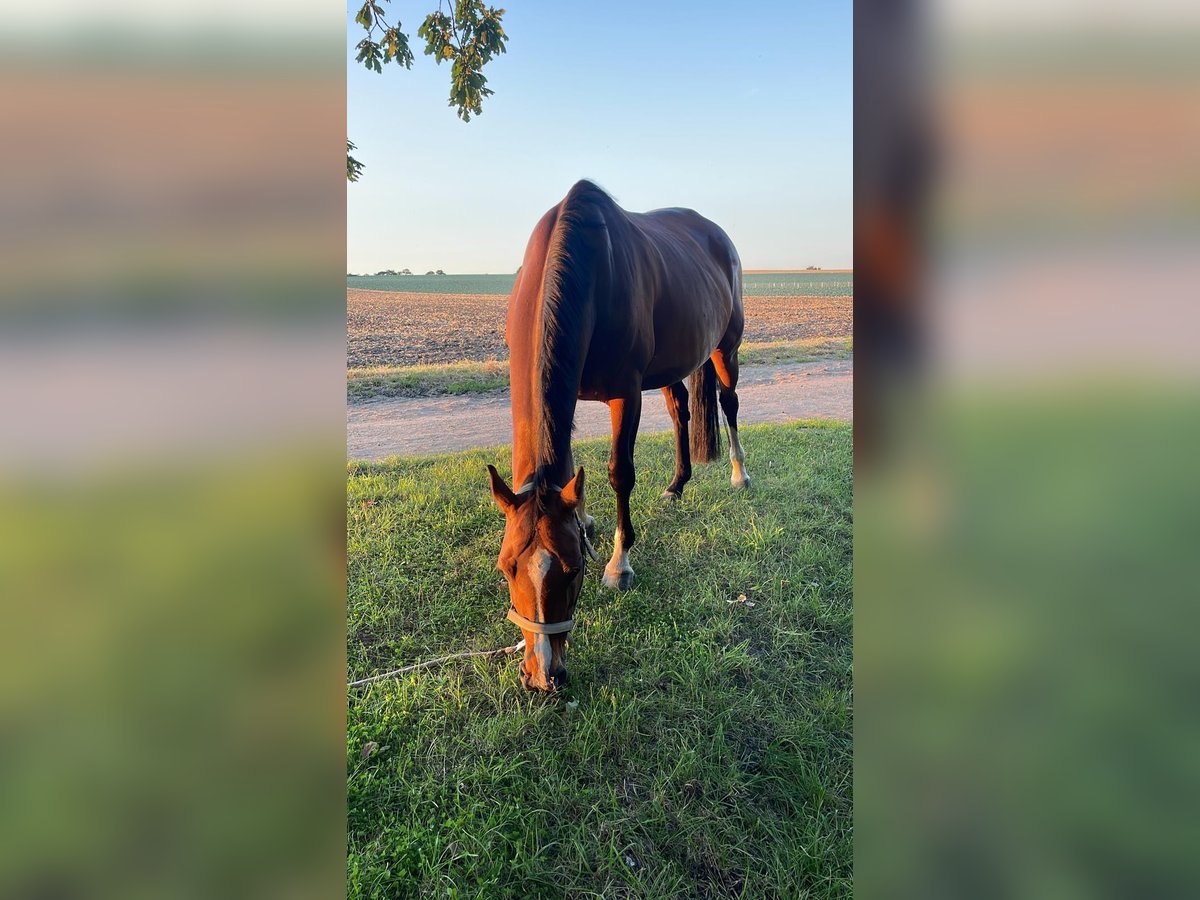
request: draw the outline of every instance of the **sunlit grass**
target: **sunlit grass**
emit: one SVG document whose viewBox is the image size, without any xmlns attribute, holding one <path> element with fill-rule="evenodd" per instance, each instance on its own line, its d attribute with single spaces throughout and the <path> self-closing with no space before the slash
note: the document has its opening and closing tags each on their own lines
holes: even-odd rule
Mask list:
<svg viewBox="0 0 1200 900">
<path fill-rule="evenodd" d="M 347 398 L 351 401 L 401 397 L 480 393 L 506 389 L 508 385 L 508 362 L 494 359 L 481 362 L 472 361 L 412 366 L 385 366 L 350 368 L 347 372 Z M 847 359 L 852 357 L 852 337 L 837 338 L 816 338 L 785 341 L 743 343 L 740 353 L 741 364 L 746 367 L 810 362 L 828 359 Z"/>
<path fill-rule="evenodd" d="M 639 539 L 631 558 L 638 577 L 633 590 L 619 595 L 599 588 L 599 566 L 590 568 L 579 606 L 567 688 L 556 697 L 530 696 L 518 684 L 516 659 L 462 661 L 350 692 L 348 713 L 349 891 L 355 897 L 445 896 L 849 896 L 851 888 L 851 427 L 823 422 L 743 428 L 752 490 L 733 492 L 727 462 L 700 468 L 679 504 L 659 500 L 674 465 L 669 436 L 642 438 L 637 449 L 639 483 L 632 500 Z M 502 618 L 509 599 L 494 565 L 504 524 L 487 491 L 485 463 L 509 469 L 508 450 L 503 449 L 351 466 L 348 489 L 348 680 L 458 650 L 501 647 L 519 636 Z M 612 530 L 614 501 L 605 479 L 606 441 L 577 443 L 576 460 L 587 470 L 588 506 L 603 534 Z"/>
<path fill-rule="evenodd" d="M 820 337 L 785 341 L 759 342 L 748 342 L 743 344 L 739 351 L 739 363 L 744 367 L 810 362 L 831 359 L 848 359 L 852 357 L 853 347 L 853 338 L 848 336 L 833 338 Z"/>
<path fill-rule="evenodd" d="M 508 361 L 489 360 L 481 362 L 472 361 L 400 367 L 390 366 L 351 368 L 347 370 L 347 399 L 353 401 L 392 397 L 421 396 L 445 394 L 480 393 L 508 388 Z"/>
</svg>

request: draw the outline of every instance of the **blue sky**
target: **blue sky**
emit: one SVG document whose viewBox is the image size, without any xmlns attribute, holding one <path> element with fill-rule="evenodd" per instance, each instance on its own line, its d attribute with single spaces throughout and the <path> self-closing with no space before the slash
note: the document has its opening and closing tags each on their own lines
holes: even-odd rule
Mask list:
<svg viewBox="0 0 1200 900">
<path fill-rule="evenodd" d="M 849 267 L 852 263 L 852 2 L 823 0 L 745 3 L 502 1 L 509 49 L 484 70 L 495 95 L 485 100 L 482 116 L 463 124 L 448 105 L 449 67 L 423 55 L 415 29 L 437 0 L 393 0 L 389 5 L 412 39 L 416 59 L 412 71 L 387 66 L 380 76 L 351 63 L 348 76 L 348 134 L 367 168 L 360 183 L 348 185 L 348 272 L 373 272 L 384 268 L 441 269 L 453 273 L 516 271 L 534 223 L 581 177 L 592 178 L 632 212 L 667 206 L 690 206 L 722 226 L 734 240 L 746 268 Z M 349 44 L 358 41 L 350 15 Z"/>
</svg>

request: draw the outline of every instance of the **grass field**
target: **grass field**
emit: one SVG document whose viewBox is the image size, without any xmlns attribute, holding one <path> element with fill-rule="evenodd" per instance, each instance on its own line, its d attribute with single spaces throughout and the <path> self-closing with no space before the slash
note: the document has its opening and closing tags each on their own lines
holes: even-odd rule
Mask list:
<svg viewBox="0 0 1200 900">
<path fill-rule="evenodd" d="M 739 352 L 739 364 L 744 367 L 776 365 L 811 362 L 826 359 L 849 359 L 853 354 L 853 339 L 849 336 L 832 338 L 810 338 L 790 341 L 748 342 L 743 344 Z"/>
<path fill-rule="evenodd" d="M 508 388 L 508 362 L 494 359 L 483 361 L 463 361 L 452 363 L 409 366 L 379 366 L 350 368 L 347 373 L 347 400 L 356 401 L 394 397 L 428 396 L 450 394 L 482 393 Z M 825 359 L 846 359 L 852 355 L 852 337 L 836 338 L 812 338 L 788 341 L 750 342 L 743 345 L 739 358 L 743 366 L 772 365 L 807 362 Z"/>
<path fill-rule="evenodd" d="M 658 499 L 673 467 L 669 435 L 640 439 L 633 517 L 641 535 L 631 558 L 638 575 L 634 589 L 621 595 L 599 589 L 600 565 L 590 568 L 580 602 L 566 688 L 556 696 L 529 695 L 517 684 L 517 658 L 461 661 L 350 692 L 348 718 L 348 891 L 353 897 L 848 897 L 852 889 L 851 429 L 823 422 L 743 428 L 751 491 L 731 491 L 727 463 L 699 468 L 682 501 L 672 506 Z M 348 680 L 446 653 L 505 646 L 520 636 L 502 617 L 509 600 L 501 577 L 493 568 L 504 524 L 486 489 L 485 463 L 508 470 L 507 449 L 350 466 L 348 492 Z M 575 458 L 588 469 L 589 509 L 604 532 L 612 526 L 614 500 L 604 478 L 605 442 L 578 443 Z"/>
<path fill-rule="evenodd" d="M 509 384 L 508 361 L 488 360 L 412 366 L 385 366 L 354 368 L 347 370 L 347 400 L 352 401 L 397 397 L 427 396 L 450 394 L 483 393 L 507 388 Z"/>
<path fill-rule="evenodd" d="M 449 274 L 394 276 L 372 275 L 347 275 L 347 289 L 399 292 L 453 294 L 497 294 L 507 296 L 512 292 L 516 274 Z M 757 272 L 746 272 L 743 276 L 743 293 L 749 296 L 778 296 L 799 295 L 822 296 L 850 296 L 853 292 L 853 273 L 845 270 L 823 271 L 776 270 Z"/>
</svg>

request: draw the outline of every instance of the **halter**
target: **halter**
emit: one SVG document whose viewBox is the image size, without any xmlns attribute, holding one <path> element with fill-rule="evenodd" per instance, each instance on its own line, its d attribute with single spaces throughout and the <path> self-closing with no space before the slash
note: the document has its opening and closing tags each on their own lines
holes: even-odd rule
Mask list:
<svg viewBox="0 0 1200 900">
<path fill-rule="evenodd" d="M 573 617 L 558 623 L 542 623 L 536 622 L 521 615 L 510 605 L 506 618 L 524 630 L 532 633 L 546 635 L 560 634 L 570 632 L 574 627 Z M 584 524 L 576 517 L 582 547 L 585 549 L 584 569 L 588 558 L 594 560 L 598 557 L 595 549 L 588 538 Z M 518 495 L 530 492 L 534 486 L 534 481 L 530 480 L 513 494 Z M 551 489 L 560 492 L 565 488 L 556 485 L 550 485 Z"/>
</svg>

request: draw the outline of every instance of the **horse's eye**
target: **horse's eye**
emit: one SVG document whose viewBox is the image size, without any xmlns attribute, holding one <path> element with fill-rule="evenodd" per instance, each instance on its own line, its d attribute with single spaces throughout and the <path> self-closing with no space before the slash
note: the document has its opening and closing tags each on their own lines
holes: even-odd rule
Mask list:
<svg viewBox="0 0 1200 900">
<path fill-rule="evenodd" d="M 583 569 L 579 566 L 571 566 L 564 564 L 563 569 L 564 573 L 570 578 L 574 578 L 578 576 Z"/>
</svg>

